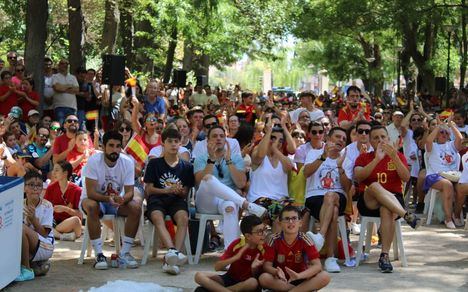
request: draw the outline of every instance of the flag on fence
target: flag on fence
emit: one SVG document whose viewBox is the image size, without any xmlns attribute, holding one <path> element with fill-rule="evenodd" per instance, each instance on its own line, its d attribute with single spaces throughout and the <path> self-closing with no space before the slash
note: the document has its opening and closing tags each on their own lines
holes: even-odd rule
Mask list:
<svg viewBox="0 0 468 292">
<path fill-rule="evenodd" d="M 149 151 L 146 146 L 143 142 L 141 136 L 135 134 L 130 140 L 125 148 L 125 152 L 130 155 L 135 159 L 138 164 L 143 165 L 148 155 Z"/>
<path fill-rule="evenodd" d="M 98 110 L 94 110 L 86 112 L 85 116 L 87 120 L 97 120 L 99 116 L 99 114 Z"/>
</svg>

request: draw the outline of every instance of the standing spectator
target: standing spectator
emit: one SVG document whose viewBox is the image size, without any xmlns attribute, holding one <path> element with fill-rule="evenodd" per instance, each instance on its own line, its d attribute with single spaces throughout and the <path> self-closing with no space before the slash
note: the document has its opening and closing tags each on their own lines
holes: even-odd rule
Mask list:
<svg viewBox="0 0 468 292">
<path fill-rule="evenodd" d="M 44 103 L 42 106 L 43 111 L 44 109 L 44 114 L 47 115 L 53 116 L 54 112 L 53 103 L 53 97 L 54 93 L 53 84 L 53 69 L 52 71 L 53 61 L 49 57 L 45 57 L 44 60 L 44 89 L 43 93 L 44 99 Z"/>
<path fill-rule="evenodd" d="M 324 117 L 325 115 L 323 111 L 314 107 L 314 99 L 315 101 L 316 97 L 314 93 L 310 91 L 304 91 L 306 92 L 302 92 L 299 96 L 301 104 L 301 107 L 289 113 L 291 120 L 291 122 L 295 124 L 298 120 L 299 119 L 299 115 L 305 108 L 308 112 L 309 110 L 310 117 L 310 121 L 317 121 Z"/>
<path fill-rule="evenodd" d="M 4 71 L 15 72 L 15 67 L 17 66 L 18 62 L 18 54 L 14 51 L 9 51 L 7 55 L 8 67 L 4 68 L 3 72 Z"/>
<path fill-rule="evenodd" d="M 76 95 L 79 91 L 79 85 L 77 80 L 75 76 L 69 74 L 68 69 L 68 60 L 62 59 L 58 64 L 58 73 L 53 75 L 52 85 L 54 90 L 53 103 L 55 114 L 55 118 L 62 124 L 66 116 L 70 114 L 76 114 L 77 108 L 77 104 Z"/>
<path fill-rule="evenodd" d="M 212 93 L 214 92 L 212 90 L 209 84 L 204 86 L 206 97 L 207 95 L 207 104 L 219 105 L 220 104 L 218 99 L 216 95 Z"/>
<path fill-rule="evenodd" d="M 11 80 L 11 73 L 8 71 L 2 71 L 0 76 L 2 83 L 0 87 L 0 100 L 1 104 L 0 109 L 0 113 L 6 117 L 9 113 L 12 107 L 16 106 L 18 102 L 17 90 Z"/>
<path fill-rule="evenodd" d="M 156 114 L 159 118 L 164 120 L 166 115 L 166 106 L 161 88 L 163 85 L 154 80 L 149 82 L 146 89 L 145 104 L 145 109 L 146 113 L 152 113 Z"/>
<path fill-rule="evenodd" d="M 390 124 L 386 127 L 387 129 L 390 141 L 399 148 L 403 145 L 403 138 L 401 134 L 402 128 L 402 123 L 404 116 L 404 114 L 400 111 L 395 111 L 392 116 L 392 123 Z"/>
<path fill-rule="evenodd" d="M 75 75 L 78 82 L 79 91 L 76 95 L 77 111 L 77 116 L 79 120 L 79 129 L 83 129 L 86 120 L 85 113 L 86 105 L 90 98 L 91 94 L 86 81 L 86 77 L 87 73 L 86 69 L 82 67 L 78 67 Z"/>
<path fill-rule="evenodd" d="M 189 101 L 190 107 L 199 106 L 203 107 L 208 104 L 208 96 L 203 92 L 203 88 L 202 85 L 196 85 L 195 90 L 197 92 L 195 92 L 190 96 Z"/>
<path fill-rule="evenodd" d="M 250 124 L 254 127 L 257 117 L 257 107 L 254 103 L 254 97 L 253 93 L 248 91 L 244 91 L 241 95 L 242 103 L 238 106 L 236 110 L 236 114 L 241 122 L 245 122 Z"/>
<path fill-rule="evenodd" d="M 20 90 L 22 81 L 25 79 L 25 66 L 23 65 L 18 65 L 15 67 L 14 76 L 12 76 L 12 83 L 15 85 L 16 89 Z"/>
<path fill-rule="evenodd" d="M 94 267 L 99 270 L 108 269 L 107 258 L 103 255 L 102 248 L 103 243 L 100 237 L 101 228 L 100 217 L 107 214 L 126 216 L 125 228 L 119 260 L 119 264 L 128 268 L 137 268 L 138 264 L 130 253 L 139 224 L 141 215 L 141 204 L 134 200 L 134 163 L 126 155 L 120 155 L 122 150 L 122 135 L 117 132 L 111 131 L 105 133 L 103 137 L 103 142 L 104 152 L 99 152 L 91 156 L 83 172 L 84 182 L 84 186 L 80 202 L 81 208 L 87 216 L 87 220 L 90 240 L 95 252 L 96 260 Z"/>
</svg>

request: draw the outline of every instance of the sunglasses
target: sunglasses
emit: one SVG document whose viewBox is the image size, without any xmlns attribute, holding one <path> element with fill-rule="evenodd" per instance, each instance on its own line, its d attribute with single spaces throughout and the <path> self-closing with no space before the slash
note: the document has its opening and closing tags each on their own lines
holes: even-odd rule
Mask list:
<svg viewBox="0 0 468 292">
<path fill-rule="evenodd" d="M 17 69 L 16 72 L 24 72 L 24 69 Z"/>
<path fill-rule="evenodd" d="M 119 132 L 129 132 L 132 130 L 130 128 L 126 127 L 120 127 L 119 130 Z"/>
<path fill-rule="evenodd" d="M 218 125 L 218 123 L 216 122 L 214 122 L 210 124 L 205 124 L 204 127 L 208 129 L 212 128 L 213 127 Z"/>
<path fill-rule="evenodd" d="M 157 122 L 157 118 L 155 117 L 150 117 L 146 119 L 146 122 Z"/>
<path fill-rule="evenodd" d="M 51 126 L 50 129 L 51 130 L 55 131 L 60 129 L 60 126 Z"/>
<path fill-rule="evenodd" d="M 325 127 L 330 125 L 330 123 L 322 123 L 324 127 L 325 125 Z"/>
<path fill-rule="evenodd" d="M 77 123 L 80 122 L 76 119 L 67 119 L 66 122 L 69 123 Z"/>
<path fill-rule="evenodd" d="M 299 219 L 299 217 L 295 216 L 291 217 L 285 217 L 281 219 L 281 221 L 286 222 L 297 222 Z"/>
<path fill-rule="evenodd" d="M 359 129 L 357 130 L 358 134 L 366 134 L 366 135 L 370 133 L 370 129 Z"/>
<path fill-rule="evenodd" d="M 17 59 L 17 57 L 15 56 L 9 56 L 8 59 L 13 60 Z"/>
<path fill-rule="evenodd" d="M 412 122 L 420 122 L 423 120 L 421 119 L 411 119 Z"/>
<path fill-rule="evenodd" d="M 311 133 L 313 135 L 321 135 L 325 132 L 322 130 L 317 130 L 319 131 L 316 130 L 312 130 Z"/>
<path fill-rule="evenodd" d="M 219 178 L 223 179 L 224 178 L 224 174 L 223 174 L 221 165 L 220 164 L 216 164 L 215 166 L 218 172 L 218 174 Z"/>
<path fill-rule="evenodd" d="M 384 118 L 380 115 L 377 115 L 373 117 L 376 119 L 380 119 Z"/>
<path fill-rule="evenodd" d="M 49 135 L 45 134 L 39 134 L 39 137 L 44 138 L 49 138 Z"/>
<path fill-rule="evenodd" d="M 448 131 L 444 130 L 440 130 L 439 132 L 440 134 L 444 134 L 448 135 L 450 133 Z"/>
</svg>

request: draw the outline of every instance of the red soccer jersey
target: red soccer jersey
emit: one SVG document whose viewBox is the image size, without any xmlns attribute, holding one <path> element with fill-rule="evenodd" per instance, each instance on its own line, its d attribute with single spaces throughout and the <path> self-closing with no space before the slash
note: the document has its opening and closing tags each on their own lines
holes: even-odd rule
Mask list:
<svg viewBox="0 0 468 292">
<path fill-rule="evenodd" d="M 66 150 L 68 149 L 70 139 L 65 133 L 55 138 L 53 146 L 53 154 L 60 154 Z M 92 139 L 88 136 L 89 149 L 90 148 L 94 148 L 94 145 Z"/>
<path fill-rule="evenodd" d="M 244 281 L 253 276 L 251 268 L 252 263 L 258 254 L 263 254 L 258 248 L 252 249 L 249 248 L 245 251 L 240 259 L 230 265 L 229 269 L 227 272 L 232 278 L 238 281 Z M 237 254 L 241 250 L 245 243 L 240 240 L 242 239 L 237 239 L 230 244 L 225 252 L 221 257 L 220 260 L 225 260 L 230 258 Z M 262 258 L 260 255 L 260 261 Z"/>
<path fill-rule="evenodd" d="M 274 267 L 280 267 L 284 272 L 287 278 L 289 278 L 289 276 L 285 269 L 287 267 L 298 273 L 302 272 L 308 268 L 308 263 L 313 260 L 319 258 L 319 254 L 311 240 L 303 233 L 299 233 L 295 241 L 289 246 L 284 239 L 282 232 L 272 235 L 266 247 L 266 251 L 264 257 L 265 261 L 272 262 Z"/>
<path fill-rule="evenodd" d="M 28 119 L 28 112 L 32 109 L 36 109 L 37 111 L 37 107 L 33 105 L 25 98 L 23 98 L 19 103 L 18 101 L 18 106 L 20 106 L 22 108 L 23 112 L 23 118 L 22 116 L 23 121 L 27 121 Z M 40 100 L 40 98 L 37 92 L 33 91 L 32 91 L 28 93 L 28 96 L 29 98 L 39 102 Z"/>
<path fill-rule="evenodd" d="M 403 194 L 403 187 L 404 183 L 399 176 L 397 172 L 395 163 L 386 155 L 377 165 L 368 178 L 359 184 L 358 188 L 359 192 L 364 192 L 365 188 L 374 182 L 378 182 L 387 190 L 393 193 Z M 371 152 L 369 153 L 364 153 L 359 155 L 355 163 L 355 167 L 364 167 L 370 163 L 375 157 L 375 152 Z M 398 152 L 398 156 L 405 166 L 408 167 L 407 162 L 405 157 L 402 153 Z"/>
<path fill-rule="evenodd" d="M 10 111 L 12 107 L 17 105 L 18 101 L 17 100 L 17 96 L 15 93 L 11 93 L 1 104 L 0 109 L 0 114 L 1 114 L 6 117 Z M 2 96 L 6 94 L 10 89 L 9 87 L 4 85 L 5 86 L 0 86 L 0 96 Z"/>
<path fill-rule="evenodd" d="M 54 205 L 62 205 L 67 206 L 73 209 L 79 209 L 79 204 L 81 193 L 81 188 L 73 183 L 69 182 L 68 186 L 64 194 L 61 193 L 59 182 L 52 182 L 48 187 L 43 198 L 50 202 Z M 65 212 L 58 213 L 54 212 L 54 218 L 57 223 L 59 223 L 68 218 L 72 216 Z"/>
<path fill-rule="evenodd" d="M 92 156 L 90 155 L 94 154 L 94 148 L 89 148 L 89 154 L 88 158 L 84 158 L 81 162 L 81 163 L 76 166 L 73 170 L 73 173 L 79 176 L 81 176 L 81 172 L 84 165 L 85 166 L 88 160 L 89 156 Z M 67 155 L 66 160 L 70 162 L 73 161 L 77 160 L 79 156 L 83 155 L 84 153 L 79 152 L 75 146 Z"/>
<path fill-rule="evenodd" d="M 236 115 L 241 119 L 246 119 L 244 120 L 248 123 L 254 124 L 257 117 L 256 114 L 256 110 L 255 105 L 252 105 L 248 106 L 244 104 L 240 104 L 242 105 L 239 105 L 236 111 Z"/>
<path fill-rule="evenodd" d="M 340 110 L 338 114 L 338 124 L 342 122 L 343 121 L 353 121 L 358 115 L 360 111 L 363 106 L 360 102 L 359 105 L 356 110 L 353 110 L 347 105 L 341 109 Z M 367 103 L 364 110 L 364 116 L 367 121 L 370 121 L 370 107 Z"/>
</svg>

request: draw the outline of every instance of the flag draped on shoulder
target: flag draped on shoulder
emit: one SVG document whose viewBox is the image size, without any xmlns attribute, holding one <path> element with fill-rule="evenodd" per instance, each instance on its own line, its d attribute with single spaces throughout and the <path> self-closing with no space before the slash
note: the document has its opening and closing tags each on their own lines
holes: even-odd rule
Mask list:
<svg viewBox="0 0 468 292">
<path fill-rule="evenodd" d="M 144 164 L 149 152 L 149 150 L 143 142 L 142 137 L 137 134 L 134 134 L 124 149 L 126 153 L 130 155 L 135 159 L 137 163 L 141 165 Z"/>
</svg>

